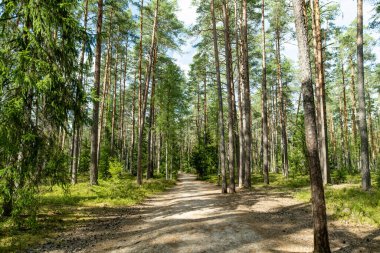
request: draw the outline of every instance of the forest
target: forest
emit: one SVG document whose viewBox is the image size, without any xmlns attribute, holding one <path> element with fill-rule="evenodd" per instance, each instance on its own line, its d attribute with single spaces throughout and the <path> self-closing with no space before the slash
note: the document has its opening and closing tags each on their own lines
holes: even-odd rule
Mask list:
<svg viewBox="0 0 380 253">
<path fill-rule="evenodd" d="M 362 248 L 366 252 L 380 252 L 380 63 L 379 47 L 380 2 L 376 0 L 337 1 L 317 0 L 75 0 L 1 0 L 0 8 L 0 251 L 11 252 L 35 249 L 35 252 L 111 251 L 117 248 L 96 246 L 100 239 L 68 240 L 58 243 L 60 235 L 83 238 L 75 234 L 64 234 L 81 226 L 99 232 L 114 226 L 127 236 L 138 242 L 120 246 L 123 252 L 207 252 L 235 250 L 254 253 L 252 241 L 269 236 L 254 226 L 269 226 L 277 217 L 258 218 L 264 209 L 255 210 L 255 201 L 269 208 L 268 199 L 292 203 L 303 203 L 302 210 L 271 208 L 279 213 L 302 213 L 310 239 L 297 249 L 290 241 L 286 248 L 257 243 L 258 252 L 351 252 Z M 187 211 L 179 206 L 188 203 L 190 209 L 200 211 L 189 218 L 200 217 L 208 222 L 213 213 L 207 213 L 212 205 L 227 217 L 222 221 L 228 226 L 240 218 L 230 210 L 241 211 L 241 205 L 247 205 L 251 211 L 244 214 L 248 223 L 241 225 L 241 233 L 252 234 L 239 240 L 215 229 L 221 240 L 237 246 L 232 249 L 216 244 L 211 248 L 169 248 L 172 242 L 149 248 L 159 234 L 139 240 L 121 228 L 121 223 L 136 228 L 161 217 L 155 205 L 174 217 L 156 226 L 160 228 L 176 227 L 177 234 L 191 233 L 178 230 L 182 224 L 172 222 Z M 195 23 L 188 25 L 178 13 L 184 1 L 196 9 Z M 345 25 L 340 22 L 345 4 L 352 5 L 354 16 L 349 16 L 350 23 Z M 188 54 L 185 47 L 190 44 L 192 61 L 185 69 L 178 59 Z M 155 196 L 167 196 L 166 203 L 161 199 L 149 209 L 140 206 Z M 294 234 L 286 227 L 277 230 L 291 236 L 302 235 L 300 227 Z M 364 232 L 350 231 L 352 225 L 361 227 Z M 143 222 L 133 220 L 127 215 L 143 217 Z M 290 227 L 298 223 L 285 215 Z M 260 219 L 267 219 L 268 225 L 257 225 Z M 207 192 L 213 197 L 208 200 L 203 198 Z M 336 231 L 345 229 L 347 233 L 340 235 Z M 200 224 L 196 231 L 206 231 Z M 105 241 L 114 240 L 115 236 L 106 237 Z"/>
</svg>

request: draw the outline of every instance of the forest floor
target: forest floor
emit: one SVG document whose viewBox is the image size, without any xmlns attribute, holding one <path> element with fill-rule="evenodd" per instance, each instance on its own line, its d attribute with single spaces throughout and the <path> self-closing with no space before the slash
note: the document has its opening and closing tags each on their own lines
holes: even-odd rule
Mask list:
<svg viewBox="0 0 380 253">
<path fill-rule="evenodd" d="M 28 252 L 135 252 L 139 253 L 148 252 L 226 252 L 312 252 L 313 240 L 311 212 L 310 204 L 300 202 L 294 199 L 290 193 L 282 193 L 273 189 L 258 188 L 251 191 L 242 190 L 234 194 L 222 195 L 219 188 L 209 183 L 196 180 L 195 176 L 187 174 L 180 174 L 178 183 L 175 187 L 144 202 L 138 206 L 123 208 L 98 207 L 91 210 L 95 218 L 73 230 L 62 233 L 58 239 L 52 239 L 41 246 Z M 380 232 L 378 228 L 367 225 L 360 225 L 340 220 L 329 220 L 329 230 L 331 247 L 334 252 L 380 252 Z"/>
</svg>

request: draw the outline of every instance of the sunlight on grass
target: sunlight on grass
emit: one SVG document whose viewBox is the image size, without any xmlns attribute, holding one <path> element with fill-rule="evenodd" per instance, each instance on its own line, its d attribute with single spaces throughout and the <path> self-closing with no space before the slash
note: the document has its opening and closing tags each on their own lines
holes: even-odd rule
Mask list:
<svg viewBox="0 0 380 253">
<path fill-rule="evenodd" d="M 361 179 L 360 175 L 346 175 L 345 184 L 329 185 L 325 187 L 325 194 L 327 206 L 327 211 L 333 219 L 348 220 L 358 223 L 366 223 L 371 225 L 380 226 L 380 189 L 373 182 L 374 187 L 368 192 L 361 191 L 360 185 Z M 310 181 L 308 175 L 290 175 L 288 179 L 286 179 L 280 174 L 270 174 L 270 185 L 264 185 L 262 175 L 256 173 L 252 175 L 252 187 L 258 189 L 263 189 L 267 191 L 273 191 L 290 192 L 297 199 L 303 202 L 310 202 L 311 197 L 310 190 Z M 218 182 L 218 176 L 209 176 L 203 180 L 205 180 L 216 185 Z"/>
<path fill-rule="evenodd" d="M 66 189 L 58 186 L 51 187 L 45 186 L 41 187 L 39 197 L 39 207 L 38 222 L 36 226 L 32 228 L 17 228 L 14 222 L 10 219 L 4 220 L 0 220 L 0 252 L 9 251 L 18 251 L 23 250 L 49 239 L 58 236 L 60 232 L 71 227 L 95 218 L 88 210 L 90 208 L 100 208 L 107 207 L 112 208 L 125 207 L 137 204 L 152 195 L 163 191 L 175 185 L 175 180 L 169 180 L 167 181 L 163 178 L 149 180 L 145 180 L 141 187 L 137 185 L 134 178 L 127 175 L 118 176 L 107 180 L 99 180 L 99 186 L 90 186 L 87 181 L 83 181 Z"/>
<path fill-rule="evenodd" d="M 333 219 L 349 220 L 358 223 L 364 223 L 374 225 L 380 227 L 380 214 L 379 210 L 380 206 L 380 190 L 374 187 L 368 192 L 363 191 L 358 184 L 347 184 L 342 187 L 332 186 L 327 186 L 325 189 L 325 194 L 328 214 L 329 213 Z M 295 193 L 295 197 L 300 200 L 306 202 L 310 201 L 310 189 L 306 188 L 300 191 Z"/>
<path fill-rule="evenodd" d="M 292 189 L 302 187 L 309 186 L 309 176 L 301 175 L 291 175 L 288 179 L 284 178 L 282 174 L 276 174 L 272 173 L 269 175 L 270 179 L 270 185 L 268 186 L 263 183 L 264 182 L 263 175 L 256 173 L 255 172 L 252 176 L 252 186 L 254 187 L 258 187 L 275 188 L 283 190 Z M 212 175 L 204 178 L 205 181 L 215 184 L 218 184 L 218 176 L 216 175 Z"/>
</svg>

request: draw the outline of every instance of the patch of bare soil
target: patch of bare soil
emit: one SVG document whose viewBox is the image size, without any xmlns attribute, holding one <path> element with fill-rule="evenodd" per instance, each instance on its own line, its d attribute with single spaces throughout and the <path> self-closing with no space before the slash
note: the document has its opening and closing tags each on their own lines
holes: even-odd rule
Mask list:
<svg viewBox="0 0 380 253">
<path fill-rule="evenodd" d="M 29 252 L 161 252 L 165 253 L 176 252 L 313 252 L 313 237 L 310 205 L 296 201 L 289 194 L 263 190 L 241 191 L 232 195 L 222 195 L 219 188 L 208 183 L 196 181 L 194 175 L 182 174 L 176 187 L 160 195 L 150 199 L 140 206 L 131 208 L 101 208 L 90 210 L 97 218 L 90 221 L 85 225 L 65 233 L 58 239 Z M 331 247 L 334 252 L 380 252 L 380 229 L 364 225 L 355 225 L 337 221 L 329 221 Z"/>
</svg>

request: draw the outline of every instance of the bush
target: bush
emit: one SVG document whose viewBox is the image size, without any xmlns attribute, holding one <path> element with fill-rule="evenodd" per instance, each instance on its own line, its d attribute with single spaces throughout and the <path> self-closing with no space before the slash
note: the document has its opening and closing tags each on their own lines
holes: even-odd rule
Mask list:
<svg viewBox="0 0 380 253">
<path fill-rule="evenodd" d="M 203 145 L 199 145 L 193 149 L 191 157 L 190 165 L 195 169 L 197 173 L 199 178 L 203 178 L 211 172 L 215 171 L 217 167 L 218 162 L 217 149 L 216 147 L 212 145 L 207 145 L 205 148 Z"/>
<path fill-rule="evenodd" d="M 101 147 L 99 163 L 99 168 L 100 176 L 102 179 L 106 179 L 111 177 L 112 176 L 109 170 L 110 164 L 110 149 L 108 144 L 107 143 L 101 146 Z"/>
<path fill-rule="evenodd" d="M 87 172 L 89 169 L 91 160 L 91 156 L 90 152 L 91 152 L 90 144 L 88 138 L 84 138 L 84 140 L 82 144 L 81 145 L 81 150 L 79 160 L 79 172 Z"/>
<path fill-rule="evenodd" d="M 347 177 L 348 173 L 346 169 L 336 169 L 338 170 L 334 170 L 331 175 L 333 185 L 334 184 L 338 184 L 345 183 L 347 181 Z"/>
<path fill-rule="evenodd" d="M 114 178 L 119 178 L 121 175 L 123 171 L 123 164 L 121 162 L 114 158 L 112 158 L 109 162 L 109 167 L 108 171 L 111 177 Z"/>
</svg>

